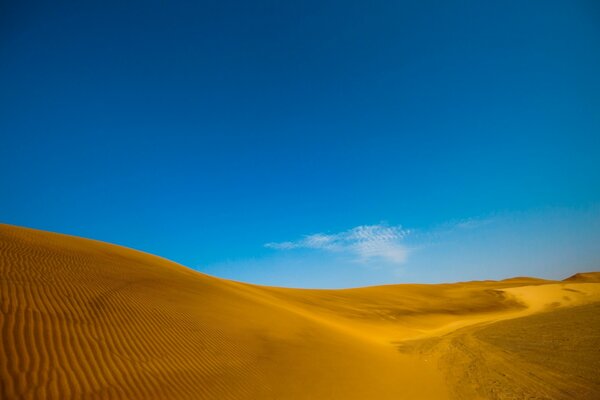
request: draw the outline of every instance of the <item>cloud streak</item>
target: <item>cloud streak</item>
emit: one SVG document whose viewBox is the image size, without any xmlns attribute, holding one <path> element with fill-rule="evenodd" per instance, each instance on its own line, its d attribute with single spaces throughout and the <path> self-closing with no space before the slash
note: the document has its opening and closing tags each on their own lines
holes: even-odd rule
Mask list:
<svg viewBox="0 0 600 400">
<path fill-rule="evenodd" d="M 353 261 L 365 263 L 374 262 L 384 262 L 394 264 L 401 264 L 406 261 L 409 251 L 403 241 L 411 232 L 399 226 L 388 226 L 379 224 L 377 225 L 362 225 L 342 232 L 331 234 L 318 233 L 305 236 L 297 241 L 276 242 L 266 243 L 265 247 L 278 250 L 308 249 L 349 255 Z"/>
</svg>

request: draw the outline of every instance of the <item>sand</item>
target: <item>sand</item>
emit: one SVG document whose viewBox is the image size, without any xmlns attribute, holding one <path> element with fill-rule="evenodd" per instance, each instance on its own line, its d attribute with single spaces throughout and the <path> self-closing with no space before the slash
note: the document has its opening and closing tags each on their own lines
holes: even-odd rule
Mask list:
<svg viewBox="0 0 600 400">
<path fill-rule="evenodd" d="M 600 351 L 600 273 L 583 273 L 561 282 L 530 278 L 435 285 L 395 285 L 339 290 L 284 289 L 234 282 L 205 275 L 159 257 L 107 243 L 0 224 L 0 399 L 65 399 L 94 398 L 127 399 L 447 399 L 600 399 Z"/>
</svg>

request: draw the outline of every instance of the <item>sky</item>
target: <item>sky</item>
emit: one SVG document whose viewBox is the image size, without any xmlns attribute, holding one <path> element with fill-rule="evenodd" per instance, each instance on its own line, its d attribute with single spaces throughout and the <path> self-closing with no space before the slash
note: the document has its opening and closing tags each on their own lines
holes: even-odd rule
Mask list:
<svg viewBox="0 0 600 400">
<path fill-rule="evenodd" d="M 600 270 L 600 3 L 596 1 L 427 1 L 226 1 L 149 1 L 7 1 L 0 5 L 0 222 L 108 241 L 156 254 L 209 274 L 253 283 L 301 287 L 344 287 L 407 282 L 439 282 L 530 275 L 559 279 L 578 271 Z"/>
</svg>

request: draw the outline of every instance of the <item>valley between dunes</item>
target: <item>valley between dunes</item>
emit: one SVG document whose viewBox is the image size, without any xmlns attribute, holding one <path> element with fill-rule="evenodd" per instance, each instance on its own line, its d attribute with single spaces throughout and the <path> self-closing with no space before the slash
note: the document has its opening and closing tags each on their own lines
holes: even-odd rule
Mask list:
<svg viewBox="0 0 600 400">
<path fill-rule="evenodd" d="M 156 256 L 97 241 L 0 224 L 0 399 L 467 399 L 600 399 L 600 273 L 580 273 L 562 282 L 528 278 L 432 285 L 406 284 L 338 290 L 291 289 L 259 286 L 210 277 Z"/>
</svg>

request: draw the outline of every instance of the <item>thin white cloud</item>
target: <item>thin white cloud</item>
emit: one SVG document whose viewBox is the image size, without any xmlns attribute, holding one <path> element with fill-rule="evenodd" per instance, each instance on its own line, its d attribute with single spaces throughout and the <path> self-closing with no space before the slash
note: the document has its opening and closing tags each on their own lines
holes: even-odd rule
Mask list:
<svg viewBox="0 0 600 400">
<path fill-rule="evenodd" d="M 400 264 L 405 262 L 409 251 L 403 240 L 410 234 L 409 230 L 403 229 L 399 226 L 388 226 L 380 224 L 378 225 L 362 225 L 342 232 L 331 234 L 320 233 L 308 235 L 297 241 L 273 242 L 265 244 L 266 247 L 279 250 L 309 249 L 348 254 L 355 261 L 362 262 L 381 261 L 394 264 Z"/>
</svg>

